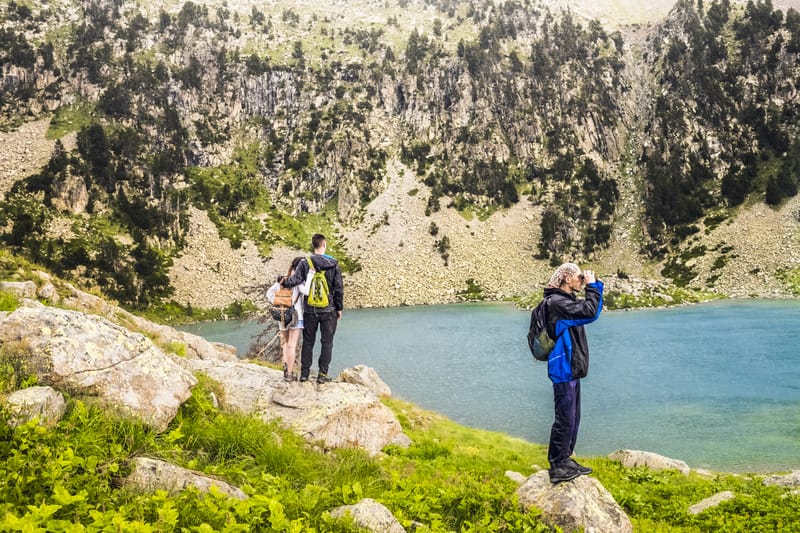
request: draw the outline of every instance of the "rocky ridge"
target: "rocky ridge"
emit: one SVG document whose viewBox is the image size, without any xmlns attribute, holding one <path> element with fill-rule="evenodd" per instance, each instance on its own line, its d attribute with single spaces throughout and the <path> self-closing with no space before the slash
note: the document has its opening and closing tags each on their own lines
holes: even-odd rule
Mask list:
<svg viewBox="0 0 800 533">
<path fill-rule="evenodd" d="M 347 253 L 362 265 L 362 270 L 345 276 L 346 307 L 375 307 L 459 302 L 470 278 L 482 288 L 482 296 L 488 300 L 501 300 L 538 292 L 546 282 L 552 269 L 546 262 L 535 258 L 541 208 L 524 198 L 513 207 L 495 213 L 485 220 L 467 220 L 450 206 L 427 217 L 424 213 L 429 191 L 403 164 L 390 162 L 384 191 L 367 206 L 362 220 L 355 225 L 341 227 Z M 687 244 L 687 248 L 705 246 L 709 253 L 686 263 L 698 273 L 689 287 L 707 289 L 706 280 L 713 275 L 719 275 L 711 289 L 726 296 L 780 298 L 793 296 L 774 276 L 780 269 L 800 264 L 800 197 L 794 197 L 776 210 L 758 202 L 741 207 L 717 227 L 701 232 Z M 211 269 L 197 266 L 214 260 L 209 250 L 223 254 L 215 260 L 223 264 L 237 264 L 238 251 L 231 250 L 215 233 L 212 226 L 203 233 L 190 231 L 188 241 L 198 240 L 179 262 L 192 267 L 183 274 L 172 269 L 177 301 L 202 301 L 197 286 L 212 287 L 219 293 L 209 302 L 227 302 L 246 296 L 234 281 Z M 600 252 L 596 260 L 588 265 L 598 271 L 610 289 L 633 293 L 666 282 L 660 274 L 663 265 L 646 261 L 636 251 L 636 217 L 622 217 L 609 248 Z M 306 251 L 278 248 L 261 266 L 242 271 L 240 286 L 256 285 L 284 272 L 293 257 Z M 450 246 L 447 264 L 434 246 L 444 236 L 448 237 Z M 432 222 L 440 229 L 436 237 L 429 232 Z M 616 272 L 623 272 L 629 279 L 617 279 Z M 622 205 L 636 201 L 629 197 L 620 201 Z M 726 258 L 721 268 L 717 262 L 723 254 Z M 243 265 L 256 266 L 251 259 Z M 727 246 L 731 251 L 720 253 Z"/>
<path fill-rule="evenodd" d="M 540 231 L 541 207 L 524 198 L 509 209 L 497 211 L 484 220 L 463 217 L 443 199 L 443 209 L 428 216 L 424 215 L 430 190 L 406 167 L 396 159 L 389 160 L 382 191 L 353 223 L 338 225 L 347 253 L 362 265 L 361 271 L 346 275 L 346 307 L 373 307 L 460 302 L 460 293 L 467 290 L 467 280 L 474 280 L 487 300 L 501 300 L 537 292 L 547 280 L 552 267 L 535 257 Z M 731 297 L 786 297 L 791 295 L 774 276 L 780 269 L 800 264 L 800 197 L 794 197 L 775 210 L 758 201 L 740 207 L 718 226 L 702 230 L 687 243 L 687 248 L 705 246 L 709 252 L 686 263 L 698 273 L 691 287 L 706 288 L 706 279 L 717 274 L 714 290 Z M 221 236 L 205 212 L 190 207 L 186 248 L 170 270 L 176 302 L 204 308 L 223 307 L 235 301 L 249 299 L 264 304 L 263 295 L 252 290 L 285 271 L 292 258 L 308 252 L 276 246 L 269 258 L 261 258 L 254 243 L 246 241 L 236 250 Z M 623 186 L 617 225 L 609 248 L 601 251 L 591 266 L 621 291 L 647 287 L 649 282 L 661 282 L 661 265 L 646 262 L 637 251 L 636 185 Z M 47 121 L 41 120 L 21 126 L 16 132 L 0 134 L 3 191 L 9 189 L 15 177 L 27 175 L 46 163 L 55 143 L 45 137 Z M 449 241 L 446 262 L 435 246 L 445 235 Z M 617 280 L 613 274 L 621 271 L 634 280 Z M 437 234 L 432 236 L 432 224 L 439 228 Z M 65 147 L 75 138 L 64 138 Z"/>
</svg>

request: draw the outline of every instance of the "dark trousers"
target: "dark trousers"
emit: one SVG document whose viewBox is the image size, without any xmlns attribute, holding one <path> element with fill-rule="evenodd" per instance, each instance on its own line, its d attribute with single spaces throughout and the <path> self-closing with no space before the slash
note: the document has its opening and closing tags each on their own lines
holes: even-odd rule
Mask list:
<svg viewBox="0 0 800 533">
<path fill-rule="evenodd" d="M 332 357 L 333 340 L 338 322 L 337 311 L 321 312 L 305 309 L 304 314 L 303 344 L 301 354 L 301 377 L 309 377 L 313 359 L 313 352 L 317 330 L 321 331 L 321 351 L 318 362 L 319 372 L 327 374 Z"/>
<path fill-rule="evenodd" d="M 548 454 L 548 460 L 551 467 L 561 464 L 572 455 L 577 439 L 580 421 L 580 379 L 567 382 L 553 384 L 554 395 L 555 415 L 551 431 Z"/>
</svg>

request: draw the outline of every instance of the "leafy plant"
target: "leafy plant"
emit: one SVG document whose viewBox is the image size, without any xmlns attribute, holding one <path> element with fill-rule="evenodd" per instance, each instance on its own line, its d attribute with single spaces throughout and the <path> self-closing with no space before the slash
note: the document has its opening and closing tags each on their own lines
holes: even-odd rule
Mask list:
<svg viewBox="0 0 800 533">
<path fill-rule="evenodd" d="M 13 293 L 6 291 L 0 291 L 0 311 L 13 311 L 19 307 L 20 303 L 19 299 Z"/>
</svg>

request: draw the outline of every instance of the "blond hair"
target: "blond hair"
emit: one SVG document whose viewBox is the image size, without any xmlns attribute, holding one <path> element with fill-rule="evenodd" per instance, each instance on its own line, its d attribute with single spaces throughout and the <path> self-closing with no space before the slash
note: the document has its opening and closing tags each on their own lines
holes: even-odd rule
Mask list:
<svg viewBox="0 0 800 533">
<path fill-rule="evenodd" d="M 559 288 L 566 280 L 568 276 L 577 274 L 581 272 L 581 270 L 579 266 L 573 263 L 564 263 L 557 268 L 553 273 L 547 285 L 548 287 Z"/>
</svg>

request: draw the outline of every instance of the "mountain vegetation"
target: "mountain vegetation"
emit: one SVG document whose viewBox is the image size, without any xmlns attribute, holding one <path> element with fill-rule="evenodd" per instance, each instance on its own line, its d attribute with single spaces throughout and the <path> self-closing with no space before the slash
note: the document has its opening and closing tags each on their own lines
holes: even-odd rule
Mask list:
<svg viewBox="0 0 800 533">
<path fill-rule="evenodd" d="M 398 156 L 430 191 L 427 214 L 438 212 L 445 197 L 459 210 L 486 216 L 529 197 L 543 207 L 536 256 L 550 263 L 591 259 L 611 239 L 623 184 L 632 178 L 644 203 L 641 254 L 668 265 L 662 273 L 682 285 L 683 246 L 711 218 L 726 217 L 740 204 L 757 201 L 776 206 L 797 194 L 800 166 L 797 78 L 800 67 L 800 13 L 775 9 L 769 0 L 732 4 L 727 0 L 680 0 L 665 20 L 649 29 L 644 43 L 634 43 L 623 30 L 612 30 L 535 0 L 492 1 L 412 0 L 355 3 L 380 21 L 344 15 L 325 3 L 301 13 L 288 2 L 269 8 L 248 2 L 164 3 L 157 6 L 113 0 L 60 1 L 41 4 L 12 0 L 0 9 L 0 126 L 9 130 L 32 117 L 51 116 L 51 135 L 57 140 L 74 131 L 74 146 L 58 142 L 48 165 L 33 175 L 20 177 L 0 203 L 0 240 L 6 246 L 57 273 L 92 284 L 128 306 L 142 309 L 168 301 L 173 292 L 167 269 L 185 246 L 188 207 L 202 208 L 234 247 L 252 239 L 264 255 L 276 244 L 302 242 L 296 229 L 287 231 L 286 218 L 319 215 L 341 222 L 356 221 L 385 185 L 387 159 Z M 358 262 L 347 256 L 342 235 L 332 241 L 347 270 L 358 270 Z M 437 238 L 441 249 L 449 242 L 445 231 Z M 404 9 L 424 17 L 402 17 Z"/>
</svg>

